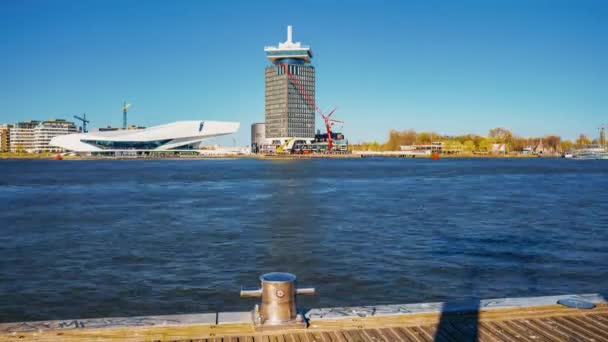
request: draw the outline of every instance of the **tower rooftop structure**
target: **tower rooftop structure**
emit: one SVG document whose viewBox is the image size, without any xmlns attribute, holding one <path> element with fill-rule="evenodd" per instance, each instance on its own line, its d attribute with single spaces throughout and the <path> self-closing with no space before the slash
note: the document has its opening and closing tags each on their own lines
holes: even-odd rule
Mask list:
<svg viewBox="0 0 608 342">
<path fill-rule="evenodd" d="M 275 64 L 282 60 L 289 60 L 289 62 L 309 63 L 313 56 L 311 48 L 309 46 L 303 45 L 299 42 L 292 42 L 292 26 L 287 26 L 287 39 L 284 43 L 279 43 L 278 46 L 268 46 L 264 48 L 268 59 L 274 64 Z"/>
</svg>

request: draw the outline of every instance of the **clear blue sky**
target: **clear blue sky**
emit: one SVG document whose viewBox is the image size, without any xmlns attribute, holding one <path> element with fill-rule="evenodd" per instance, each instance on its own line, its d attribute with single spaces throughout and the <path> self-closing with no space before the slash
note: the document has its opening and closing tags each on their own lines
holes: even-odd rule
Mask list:
<svg viewBox="0 0 608 342">
<path fill-rule="evenodd" d="M 133 104 L 129 123 L 149 126 L 173 121 L 199 119 L 239 121 L 243 124 L 236 138 L 239 145 L 248 144 L 250 123 L 264 121 L 264 67 L 268 64 L 262 48 L 285 40 L 286 25 L 294 25 L 294 40 L 312 45 L 317 72 L 317 101 L 322 107 L 339 106 L 335 118 L 346 121 L 343 130 L 353 142 L 386 138 L 389 128 L 431 130 L 444 134 L 485 133 L 492 127 L 503 126 L 520 135 L 558 134 L 570 139 L 581 133 L 596 137 L 598 124 L 608 123 L 608 1 L 558 0 L 486 1 L 286 1 L 125 1 L 1 0 L 0 5 L 0 123 L 31 119 L 66 118 L 85 111 L 95 127 L 121 124 L 121 104 L 124 99 Z"/>
</svg>

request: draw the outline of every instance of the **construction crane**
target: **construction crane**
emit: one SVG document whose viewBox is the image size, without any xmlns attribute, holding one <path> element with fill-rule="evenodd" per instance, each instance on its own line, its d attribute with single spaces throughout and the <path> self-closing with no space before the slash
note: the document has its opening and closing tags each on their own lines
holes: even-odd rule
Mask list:
<svg viewBox="0 0 608 342">
<path fill-rule="evenodd" d="M 287 148 L 289 145 L 295 138 L 289 138 L 282 144 L 276 148 L 275 152 L 278 154 L 283 154 L 288 152 L 287 149 Z"/>
<path fill-rule="evenodd" d="M 331 151 L 333 147 L 333 139 L 331 135 L 332 134 L 331 129 L 332 126 L 337 123 L 342 123 L 343 125 L 343 121 L 338 120 L 334 120 L 330 118 L 337 109 L 337 108 L 332 110 L 329 114 L 325 115 L 321 113 L 319 113 L 322 117 L 325 123 L 326 128 L 328 136 L 328 151 Z"/>
<path fill-rule="evenodd" d="M 327 116 L 321 110 L 316 104 L 314 99 L 310 97 L 303 87 L 300 84 L 295 77 L 289 70 L 288 66 L 280 61 L 278 65 L 282 68 L 284 73 L 287 75 L 289 80 L 297 89 L 304 97 L 311 107 L 323 118 L 326 128 L 328 136 L 328 151 L 331 151 L 333 147 L 333 140 L 331 136 L 331 128 L 334 124 L 339 123 L 343 123 L 343 121 L 335 120 L 330 118 L 336 110 L 337 108 L 332 110 Z"/>
<path fill-rule="evenodd" d="M 82 123 L 82 129 L 83 133 L 87 133 L 87 124 L 91 122 L 90 121 L 86 119 L 86 113 L 83 113 L 81 117 L 74 115 L 74 118 L 81 121 Z"/>
<path fill-rule="evenodd" d="M 123 129 L 127 129 L 127 111 L 131 106 L 131 104 L 127 104 L 126 101 L 123 104 L 122 113 L 123 111 Z"/>
</svg>

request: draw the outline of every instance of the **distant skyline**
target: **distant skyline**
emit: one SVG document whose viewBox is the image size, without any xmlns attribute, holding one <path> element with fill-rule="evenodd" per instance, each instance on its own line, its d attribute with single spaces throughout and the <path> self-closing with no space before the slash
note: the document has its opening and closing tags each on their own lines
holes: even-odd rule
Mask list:
<svg viewBox="0 0 608 342">
<path fill-rule="evenodd" d="M 67 1 L 5 0 L 0 3 L 0 124 L 32 119 L 69 119 L 86 111 L 91 127 L 122 126 L 122 101 L 134 104 L 129 111 L 129 124 L 148 126 L 180 120 L 241 121 L 241 129 L 234 137 L 238 145 L 248 145 L 251 123 L 264 121 L 264 68 L 268 63 L 262 48 L 285 40 L 287 25 L 293 25 L 293 38 L 312 47 L 317 75 L 317 103 L 322 109 L 338 106 L 335 118 L 346 121 L 342 130 L 352 142 L 386 140 L 389 129 L 427 131 L 450 135 L 470 133 L 485 134 L 493 127 L 505 127 L 522 136 L 558 135 L 573 140 L 581 133 L 597 138 L 597 126 L 608 122 L 608 1 L 515 1 L 312 1 L 293 7 L 267 2 L 225 1 L 121 1 L 115 0 Z M 317 128 L 324 130 L 317 116 Z"/>
</svg>

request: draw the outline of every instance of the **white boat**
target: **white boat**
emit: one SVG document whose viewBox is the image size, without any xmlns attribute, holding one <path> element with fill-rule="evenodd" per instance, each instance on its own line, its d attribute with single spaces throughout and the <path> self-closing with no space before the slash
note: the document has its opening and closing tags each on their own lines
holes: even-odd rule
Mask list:
<svg viewBox="0 0 608 342">
<path fill-rule="evenodd" d="M 591 160 L 604 159 L 608 159 L 608 150 L 604 146 L 598 145 L 591 145 L 586 148 L 574 151 L 572 154 L 572 159 Z M 567 158 L 569 157 L 564 156 Z"/>
</svg>

